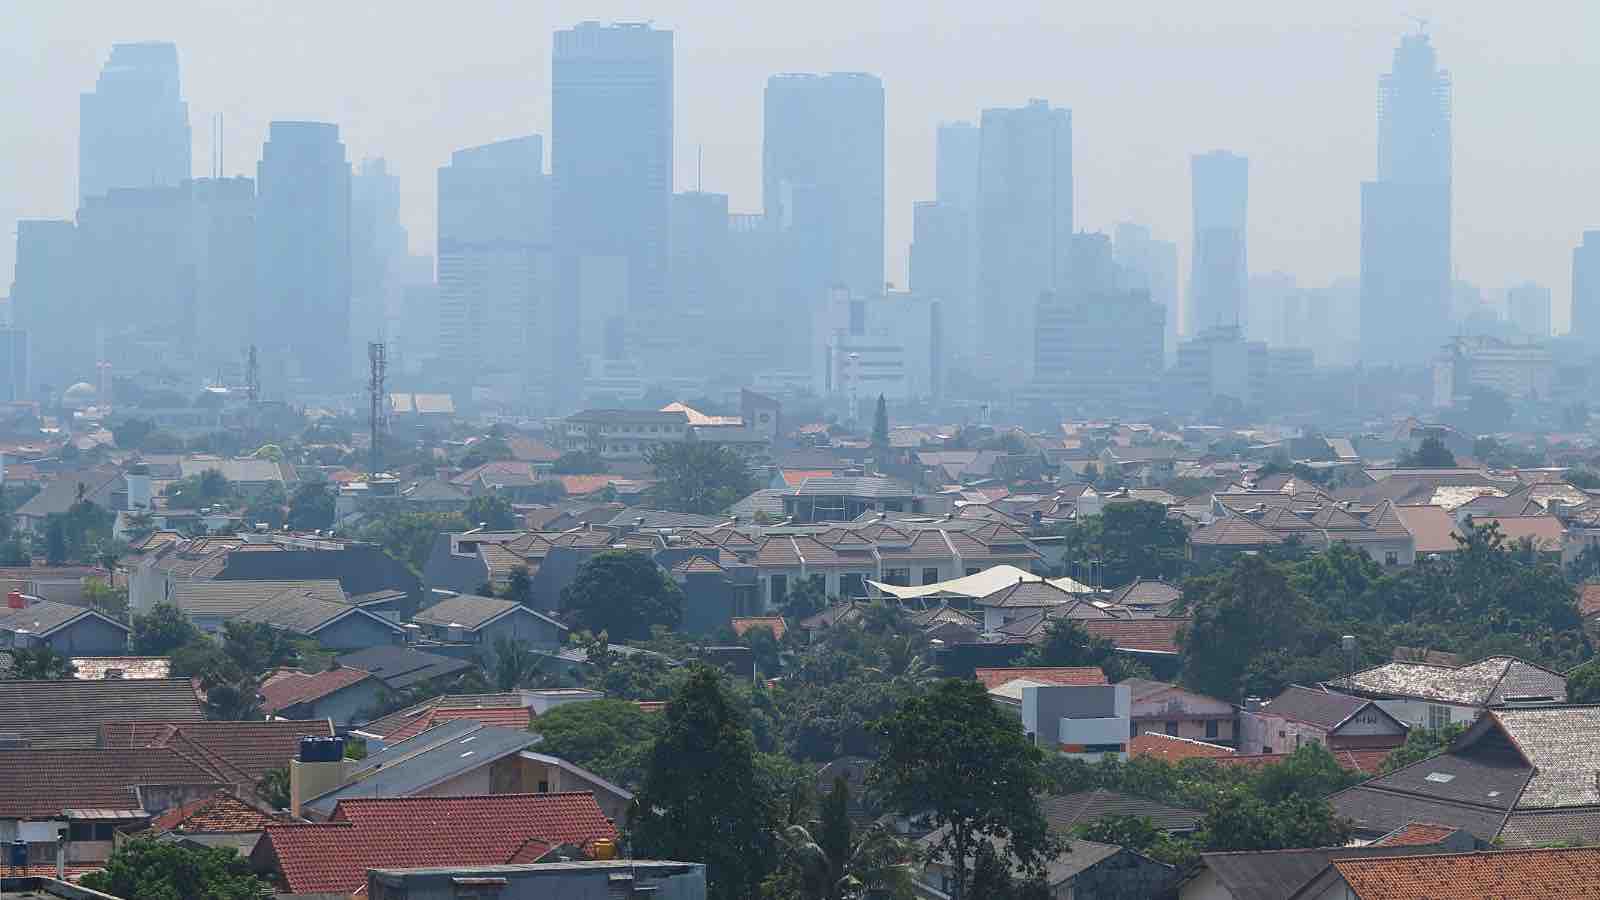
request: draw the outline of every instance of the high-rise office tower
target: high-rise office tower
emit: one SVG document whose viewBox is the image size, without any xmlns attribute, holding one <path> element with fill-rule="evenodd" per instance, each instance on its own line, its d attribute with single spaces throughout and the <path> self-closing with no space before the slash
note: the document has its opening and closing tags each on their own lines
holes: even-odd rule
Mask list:
<svg viewBox="0 0 1600 900">
<path fill-rule="evenodd" d="M 263 363 L 271 370 L 306 380 L 314 389 L 328 389 L 351 378 L 351 263 L 350 230 L 351 172 L 336 124 L 314 122 L 272 121 L 257 169 L 258 221 L 256 341 L 272 358 Z"/>
<path fill-rule="evenodd" d="M 1529 281 L 1507 288 L 1506 307 L 1508 322 L 1522 335 L 1541 342 L 1551 336 L 1551 315 L 1552 293 L 1550 288 Z"/>
<path fill-rule="evenodd" d="M 674 305 L 680 309 L 685 320 L 693 322 L 695 331 L 705 328 L 720 329 L 730 316 L 737 314 L 726 279 L 729 274 L 729 226 L 728 198 L 726 194 L 694 191 L 673 194 L 671 207 L 670 286 Z"/>
<path fill-rule="evenodd" d="M 28 336 L 25 331 L 13 328 L 0 328 L 0 402 L 29 401 L 31 390 L 30 356 Z"/>
<path fill-rule="evenodd" d="M 1187 326 L 1191 335 L 1218 326 L 1246 325 L 1247 270 L 1246 239 L 1248 195 L 1248 162 L 1246 157 L 1219 150 L 1193 156 L 1191 162 L 1193 211 L 1193 237 Z"/>
<path fill-rule="evenodd" d="M 351 305 L 353 365 L 358 369 L 367 361 L 367 342 L 387 340 L 390 335 L 390 323 L 398 318 L 401 300 L 400 275 L 408 253 L 408 235 L 399 218 L 400 196 L 399 178 L 388 169 L 387 161 L 381 157 L 363 160 L 352 177 L 351 198 Z"/>
<path fill-rule="evenodd" d="M 549 374 L 549 327 L 550 301 L 551 275 L 550 179 L 543 174 L 543 137 L 529 135 L 453 152 L 450 164 L 438 170 L 438 352 L 443 363 L 468 384 L 487 376 L 543 381 Z"/>
<path fill-rule="evenodd" d="M 940 122 L 936 134 L 936 198 L 938 202 L 952 205 L 971 212 L 976 209 L 978 199 L 981 132 L 977 126 L 967 121 Z"/>
<path fill-rule="evenodd" d="M 1278 271 L 1249 275 L 1247 282 L 1245 310 L 1242 331 L 1247 340 L 1264 342 L 1273 347 L 1298 346 L 1286 343 L 1284 328 L 1286 308 L 1301 291 L 1297 278 L 1292 274 Z"/>
<path fill-rule="evenodd" d="M 86 198 L 78 212 L 77 258 L 80 272 L 78 284 L 89 319 L 79 324 L 86 336 L 98 332 L 107 342 L 100 350 L 101 358 L 120 366 L 148 361 L 139 345 L 154 340 L 172 347 L 192 348 L 194 336 L 194 303 L 192 271 L 183 265 L 181 250 L 188 220 L 187 187 L 116 188 Z"/>
<path fill-rule="evenodd" d="M 1600 344 L 1600 231 L 1591 230 L 1584 233 L 1582 243 L 1573 250 L 1571 311 L 1570 316 L 1570 334 L 1589 343 Z"/>
<path fill-rule="evenodd" d="M 1114 260 L 1122 270 L 1123 283 L 1128 289 L 1146 291 L 1150 299 L 1162 307 L 1164 318 L 1163 341 L 1163 360 L 1168 363 L 1175 359 L 1180 325 L 1178 248 L 1175 242 L 1155 239 L 1149 227 L 1140 224 L 1123 223 L 1116 226 L 1113 237 Z"/>
<path fill-rule="evenodd" d="M 186 225 L 179 251 L 180 264 L 192 272 L 194 304 L 193 312 L 196 358 L 208 375 L 215 366 L 240 366 L 251 339 L 257 286 L 256 257 L 257 249 L 255 180 L 245 177 L 195 179 L 186 184 Z"/>
<path fill-rule="evenodd" d="M 27 333 L 32 352 L 35 381 L 53 386 L 57 390 L 94 375 L 94 327 L 81 304 L 76 261 L 77 230 L 74 222 L 65 220 L 22 220 L 17 223 L 16 264 L 11 292 L 12 316 L 15 326 Z"/>
<path fill-rule="evenodd" d="M 911 288 L 921 295 L 939 298 L 948 351 L 969 366 L 977 350 L 978 340 L 974 300 L 977 282 L 977 214 L 980 147 L 980 130 L 972 122 L 958 121 L 939 124 L 936 135 L 936 201 L 915 203 L 913 214 L 913 240 L 910 264 Z"/>
<path fill-rule="evenodd" d="M 671 314 L 667 304 L 667 267 L 673 163 L 673 33 L 640 23 L 608 24 L 586 22 L 554 34 L 552 159 L 554 200 L 553 239 L 556 263 L 556 311 L 554 361 L 559 403 L 575 404 L 581 354 L 616 350 L 625 322 L 639 352 L 655 356 L 654 337 Z M 592 305 L 612 306 L 620 299 L 625 306 L 623 315 L 610 316 L 602 335 L 581 328 L 581 318 Z"/>
<path fill-rule="evenodd" d="M 160 42 L 115 44 L 93 90 L 80 96 L 79 175 L 79 202 L 117 188 L 176 186 L 191 175 L 191 138 L 187 107 L 181 96 L 177 50 L 175 44 Z"/>
<path fill-rule="evenodd" d="M 1066 402 L 1076 408 L 1110 412 L 1151 406 L 1163 368 L 1163 340 L 1165 312 L 1145 288 L 1129 286 L 1115 262 L 1112 241 L 1102 233 L 1073 234 L 1067 253 L 1067 265 L 1071 274 L 1062 290 L 1041 294 L 1036 301 L 1036 324 L 1032 336 L 1034 363 L 1033 391 L 1053 402 Z"/>
<path fill-rule="evenodd" d="M 1447 72 L 1438 68 L 1435 51 L 1425 33 L 1405 35 L 1395 53 L 1392 71 L 1380 79 L 1378 168 L 1376 180 L 1362 184 L 1361 291 L 1361 354 L 1367 364 L 1424 363 L 1443 343 L 1450 330 L 1451 230 L 1451 82 Z"/>
<path fill-rule="evenodd" d="M 1025 107 L 987 109 L 982 113 L 978 209 L 977 302 L 980 372 L 999 385 L 1020 385 L 1031 378 L 1032 356 L 1016 353 L 1017 342 L 1029 340 L 1040 295 L 1064 287 L 1066 259 L 1073 231 L 1072 135 L 1070 110 L 1051 107 L 1046 100 L 1030 100 Z"/>
<path fill-rule="evenodd" d="M 768 79 L 764 97 L 763 167 L 763 209 L 777 231 L 784 260 L 780 284 L 784 314 L 793 318 L 784 330 L 802 349 L 812 346 L 809 325 L 830 288 L 842 286 L 856 297 L 876 297 L 884 291 L 884 228 L 885 204 L 884 91 L 879 77 L 865 73 L 837 72 L 825 74 L 779 74 Z"/>
</svg>

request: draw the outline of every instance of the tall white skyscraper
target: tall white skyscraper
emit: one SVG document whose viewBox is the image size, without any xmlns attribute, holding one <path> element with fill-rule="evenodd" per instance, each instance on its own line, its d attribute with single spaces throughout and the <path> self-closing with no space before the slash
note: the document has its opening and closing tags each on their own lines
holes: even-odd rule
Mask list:
<svg viewBox="0 0 1600 900">
<path fill-rule="evenodd" d="M 992 108 L 982 113 L 977 224 L 978 237 L 977 314 L 980 328 L 979 369 L 982 374 L 1001 386 L 1018 386 L 1032 378 L 1032 356 L 1015 350 L 1032 336 L 1039 295 L 1064 288 L 1073 229 L 1072 129 L 1070 110 L 1051 107 L 1047 100 L 1035 99 L 1020 108 Z"/>
<path fill-rule="evenodd" d="M 1218 150 L 1193 156 L 1191 162 L 1193 205 L 1193 238 L 1187 323 L 1191 336 L 1218 326 L 1245 326 L 1247 317 L 1246 303 L 1248 272 L 1247 252 L 1248 162 L 1244 156 Z"/>
<path fill-rule="evenodd" d="M 1362 184 L 1361 293 L 1361 356 L 1367 364 L 1417 364 L 1429 358 L 1443 343 L 1450 330 L 1451 278 L 1451 83 L 1448 73 L 1437 66 L 1436 53 L 1425 33 L 1406 34 L 1395 52 L 1392 71 L 1380 78 L 1378 112 L 1379 134 L 1377 180 Z"/>
<path fill-rule="evenodd" d="M 115 43 L 93 91 L 80 95 L 79 174 L 79 201 L 104 194 L 114 188 L 175 187 L 191 175 L 191 137 L 187 107 L 181 96 L 177 47 L 167 42 Z"/>
</svg>

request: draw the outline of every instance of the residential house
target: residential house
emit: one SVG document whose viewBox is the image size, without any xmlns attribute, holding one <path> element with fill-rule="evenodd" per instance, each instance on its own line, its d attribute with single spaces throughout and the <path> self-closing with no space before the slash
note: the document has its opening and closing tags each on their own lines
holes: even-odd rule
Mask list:
<svg viewBox="0 0 1600 900">
<path fill-rule="evenodd" d="M 270 675 L 263 681 L 260 690 L 262 712 L 270 716 L 298 720 L 327 719 L 342 728 L 365 719 L 369 711 L 375 709 L 384 697 L 382 682 L 360 669 L 339 667 L 312 674 L 291 670 L 281 670 Z"/>
<path fill-rule="evenodd" d="M 692 439 L 689 418 L 684 411 L 651 411 L 612 409 L 589 409 L 573 414 L 565 419 L 560 437 L 561 448 L 566 452 L 593 452 L 608 460 L 643 460 L 657 447 Z"/>
<path fill-rule="evenodd" d="M 1158 862 L 1142 854 L 1117 846 L 1068 837 L 1057 855 L 1045 861 L 1039 877 L 1043 880 L 1048 896 L 1057 900 L 1115 900 L 1119 898 L 1160 898 L 1179 880 L 1175 867 Z M 944 856 L 933 856 L 928 853 L 944 834 L 941 830 L 917 840 L 919 857 L 927 860 L 914 876 L 916 895 L 934 900 L 946 900 L 954 895 L 953 870 Z M 997 851 L 1003 852 L 1003 845 L 995 841 Z"/>
<path fill-rule="evenodd" d="M 311 580 L 270 580 L 266 581 L 244 580 L 186 580 L 173 583 L 170 595 L 162 601 L 177 606 L 196 627 L 208 633 L 219 633 L 225 624 L 278 597 L 287 595 L 319 598 L 344 605 L 347 596 L 336 579 Z"/>
<path fill-rule="evenodd" d="M 1145 799 L 1104 789 L 1095 789 L 1074 794 L 1049 796 L 1040 799 L 1040 809 L 1051 831 L 1062 836 L 1070 835 L 1079 827 L 1113 817 L 1149 819 L 1156 829 L 1171 835 L 1185 835 L 1195 831 L 1204 815 L 1201 811 L 1173 807 Z"/>
<path fill-rule="evenodd" d="M 0 648 L 15 649 L 46 647 L 65 656 L 83 655 L 96 656 L 126 653 L 131 628 L 96 609 L 40 599 L 12 591 L 6 607 L 0 607 Z"/>
<path fill-rule="evenodd" d="M 525 690 L 502 693 L 462 695 L 441 695 L 384 715 L 359 726 L 351 733 L 367 741 L 369 751 L 374 751 L 417 735 L 444 722 L 459 719 L 469 719 L 484 724 L 513 728 L 527 728 L 533 717 L 533 692 Z"/>
<path fill-rule="evenodd" d="M 1470 724 L 1485 709 L 1517 705 L 1565 703 L 1567 696 L 1565 675 L 1509 656 L 1489 657 L 1462 667 L 1409 662 L 1391 662 L 1328 682 L 1330 688 L 1354 696 L 1373 700 L 1384 710 L 1409 726 L 1436 729 L 1452 724 Z"/>
<path fill-rule="evenodd" d="M 344 798 L 338 801 L 323 824 L 269 825 L 251 860 L 256 870 L 276 873 L 285 893 L 350 895 L 366 888 L 368 869 L 425 869 L 436 866 L 487 865 L 536 862 L 558 848 L 572 847 L 591 852 L 598 841 L 616 842 L 619 833 L 587 793 L 503 793 L 497 796 Z M 450 893 L 460 898 L 462 882 L 456 881 Z"/>
<path fill-rule="evenodd" d="M 280 593 L 236 616 L 235 621 L 265 625 L 288 634 L 317 641 L 322 647 L 337 651 L 347 651 L 404 642 L 405 632 L 399 625 L 361 606 L 327 597 L 319 587 L 296 587 Z"/>
<path fill-rule="evenodd" d="M 1557 898 L 1600 898 L 1600 847 L 1507 850 L 1489 850 L 1442 854 L 1331 859 L 1326 869 L 1297 894 L 1310 900 L 1394 900 L 1425 897 L 1431 900 L 1473 900 L 1484 897 L 1550 900 Z"/>
<path fill-rule="evenodd" d="M 1265 851 L 1214 852 L 1201 854 L 1201 866 L 1189 872 L 1179 889 L 1178 900 L 1300 900 L 1313 897 L 1317 900 L 1351 900 L 1344 894 L 1327 895 L 1321 891 L 1322 879 L 1331 862 L 1404 857 L 1431 860 L 1458 848 L 1449 843 L 1405 846 L 1356 846 Z M 1453 895 L 1400 893 L 1389 895 L 1392 900 L 1418 900 L 1437 897 L 1442 900 Z M 1462 895 L 1475 898 L 1490 895 L 1469 893 Z M 1319 885 L 1313 894 L 1313 881 Z"/>
<path fill-rule="evenodd" d="M 396 693 L 431 683 L 442 683 L 473 668 L 471 661 L 424 652 L 408 646 L 376 645 L 337 656 L 339 666 L 367 671 L 380 681 L 389 692 Z"/>
<path fill-rule="evenodd" d="M 1104 685 L 1108 683 L 1105 673 L 1099 666 L 1080 667 L 979 667 L 974 670 L 973 677 L 985 686 L 986 690 L 994 691 L 1013 681 L 1024 679 L 1036 685 L 1052 684 L 1063 685 Z"/>
<path fill-rule="evenodd" d="M 252 794 L 258 781 L 269 772 L 282 768 L 297 755 L 301 740 L 310 737 L 328 738 L 333 735 L 333 724 L 327 719 L 304 721 L 277 721 L 244 722 L 222 721 L 180 722 L 111 722 L 100 725 L 97 746 L 103 749 L 167 748 L 206 762 L 231 789 L 242 794 Z"/>
<path fill-rule="evenodd" d="M 1404 743 L 1408 726 L 1373 701 L 1327 690 L 1292 685 L 1257 711 L 1240 713 L 1240 749 L 1246 753 L 1292 752 L 1306 743 L 1318 743 L 1331 750 L 1352 749 L 1384 749 L 1397 747 Z"/>
<path fill-rule="evenodd" d="M 418 612 L 412 621 L 421 628 L 424 636 L 437 646 L 470 645 L 491 656 L 498 641 L 508 640 L 532 650 L 554 652 L 563 646 L 568 628 L 556 620 L 516 602 L 500 598 L 465 594 L 445 599 Z"/>
<path fill-rule="evenodd" d="M 1140 578 L 1113 591 L 1107 601 L 1111 605 L 1130 609 L 1137 615 L 1167 616 L 1172 614 L 1175 606 L 1181 600 L 1182 592 L 1180 587 L 1163 581 Z"/>
<path fill-rule="evenodd" d="M 109 466 L 85 470 L 60 472 L 39 491 L 21 505 L 14 514 L 17 530 L 42 537 L 45 521 L 52 515 L 63 515 L 81 499 L 94 504 L 105 510 L 122 509 L 126 502 L 117 496 L 119 491 L 125 492 L 123 475 L 120 471 Z"/>
<path fill-rule="evenodd" d="M 1600 842 L 1600 786 L 1593 774 L 1600 769 L 1600 747 L 1592 738 L 1600 729 L 1600 707 L 1586 706 L 1488 709 L 1447 751 L 1333 795 L 1329 800 L 1336 814 L 1352 819 L 1357 837 L 1377 837 L 1410 822 L 1427 821 L 1468 831 L 1480 841 L 1507 847 L 1529 847 Z"/>
<path fill-rule="evenodd" d="M 475 866 L 454 865 L 396 869 L 377 868 L 369 870 L 365 890 L 368 897 L 390 900 L 417 900 L 458 896 L 460 886 L 483 883 L 495 887 L 495 900 L 544 900 L 548 898 L 579 898 L 621 896 L 675 900 L 706 900 L 706 865 L 699 863 L 635 859 L 558 861 L 529 864 Z"/>
<path fill-rule="evenodd" d="M 147 827 L 123 828 L 120 836 L 146 838 L 196 849 L 227 848 L 235 850 L 240 856 L 248 858 L 264 835 L 266 826 L 283 822 L 286 817 L 263 808 L 258 802 L 252 802 L 230 791 L 219 791 L 214 794 L 173 808 L 150 820 Z"/>
<path fill-rule="evenodd" d="M 1067 756 L 1094 761 L 1106 756 L 1125 757 L 1130 727 L 1130 693 L 1126 685 L 1066 685 L 1042 683 L 1023 678 L 1006 682 L 988 693 L 1000 706 L 1014 711 L 1020 716 L 1024 730 L 1036 745 Z"/>
<path fill-rule="evenodd" d="M 1015 582 L 974 600 L 973 604 L 982 611 L 984 632 L 997 631 L 1007 623 L 1030 616 L 1039 616 L 1048 613 L 1057 618 L 1115 618 L 1114 614 L 1088 601 L 1083 594 L 1074 594 L 1045 580 L 1026 580 L 1020 578 Z"/>
<path fill-rule="evenodd" d="M 888 478 L 868 476 L 827 476 L 806 478 L 783 496 L 784 517 L 795 523 L 851 522 L 868 513 L 883 512 L 919 513 L 924 509 L 915 489 Z"/>
<path fill-rule="evenodd" d="M 164 680 L 142 679 L 94 681 L 68 680 L 44 681 L 6 681 L 0 692 L 0 734 L 15 735 L 13 745 L 36 749 L 91 748 L 98 746 L 100 727 L 107 722 L 152 722 L 169 723 L 200 722 L 204 718 L 201 700 L 189 678 Z"/>
<path fill-rule="evenodd" d="M 299 477 L 290 463 L 257 457 L 223 458 L 213 456 L 197 455 L 182 458 L 179 462 L 181 478 L 197 477 L 208 471 L 219 471 L 229 482 L 234 491 L 247 498 L 257 497 L 274 487 L 282 491 L 284 496 L 292 494 Z"/>
<path fill-rule="evenodd" d="M 1121 682 L 1129 686 L 1131 695 L 1131 736 L 1149 732 L 1222 744 L 1237 743 L 1237 711 L 1230 702 L 1187 691 L 1171 683 L 1135 678 Z"/>
</svg>

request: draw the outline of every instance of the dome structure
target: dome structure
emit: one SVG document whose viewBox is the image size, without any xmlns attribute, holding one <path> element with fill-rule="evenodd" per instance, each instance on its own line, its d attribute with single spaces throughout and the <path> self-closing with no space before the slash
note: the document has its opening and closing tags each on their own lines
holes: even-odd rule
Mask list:
<svg viewBox="0 0 1600 900">
<path fill-rule="evenodd" d="M 94 405 L 98 397 L 98 391 L 94 386 L 85 382 L 79 382 L 66 389 L 62 401 L 64 406 L 74 409 L 82 409 Z"/>
</svg>

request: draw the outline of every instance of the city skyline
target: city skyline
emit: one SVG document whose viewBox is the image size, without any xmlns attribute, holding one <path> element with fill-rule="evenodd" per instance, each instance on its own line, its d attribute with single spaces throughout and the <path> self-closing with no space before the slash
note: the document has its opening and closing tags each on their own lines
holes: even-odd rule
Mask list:
<svg viewBox="0 0 1600 900">
<path fill-rule="evenodd" d="M 1179 241 L 1187 272 L 1187 158 L 1211 146 L 1226 146 L 1252 158 L 1251 259 L 1257 271 L 1288 270 L 1313 287 L 1359 271 L 1359 200 L 1351 186 L 1373 176 L 1373 80 L 1410 24 L 1373 3 L 1332 22 L 1273 8 L 1273 26 L 1194 20 L 1199 13 L 1158 5 L 1161 14 L 1100 23 L 976 22 L 968 11 L 943 10 L 941 27 L 913 26 L 868 12 L 848 38 L 819 45 L 823 22 L 757 23 L 737 37 L 699 9 L 651 11 L 678 36 L 674 188 L 728 193 L 734 213 L 760 208 L 761 90 L 767 76 L 787 70 L 866 70 L 882 76 L 887 97 L 886 278 L 905 284 L 913 202 L 933 198 L 933 133 L 940 121 L 976 119 L 983 106 L 1016 106 L 1035 95 L 1075 111 L 1079 227 L 1108 232 L 1123 220 L 1148 224 L 1159 238 Z M 4 151 L 2 171 L 30 173 L 0 184 L 0 209 L 9 218 L 70 218 L 78 93 L 90 90 L 113 42 L 147 38 L 177 41 L 192 121 L 223 111 L 227 125 L 225 174 L 249 174 L 270 118 L 312 118 L 340 123 L 353 160 L 383 155 L 402 180 L 402 214 L 415 253 L 427 250 L 434 234 L 432 173 L 457 147 L 550 130 L 548 42 L 529 38 L 590 18 L 640 17 L 626 4 L 553 3 L 535 14 L 519 10 L 516 47 L 490 25 L 509 13 L 472 5 L 444 25 L 438 39 L 474 47 L 419 67 L 415 57 L 378 48 L 362 71 L 346 70 L 334 45 L 311 33 L 277 53 L 266 13 L 244 8 L 234 25 L 186 9 L 156 8 L 134 16 L 113 8 L 87 22 L 49 10 L 30 11 L 0 57 L 17 107 L 32 124 L 27 139 Z M 1587 227 L 1600 186 L 1582 163 L 1596 141 L 1583 123 L 1546 120 L 1517 99 L 1529 95 L 1577 102 L 1575 26 L 1550 32 L 1488 6 L 1468 4 L 1429 26 L 1463 97 L 1456 124 L 1456 275 L 1493 291 L 1530 279 L 1553 288 L 1555 329 L 1566 330 L 1572 248 Z M 951 51 L 977 52 L 991 43 L 1013 48 L 976 70 L 942 71 L 934 61 Z M 212 153 L 206 128 L 194 129 L 194 168 L 205 169 Z M 1293 76 L 1268 86 L 1246 70 L 1293 65 Z M 1538 152 L 1511 152 L 1505 134 L 1539 135 Z M 1044 67 L 1024 63 L 1050 40 L 1062 47 Z M 1117 59 L 1123 85 L 1090 75 Z M 398 48 L 417 50 L 415 28 L 401 28 Z M 1205 77 L 1170 77 L 1184 65 L 1205 67 Z M 330 26 L 360 14 L 328 9 Z M 10 268 L 13 246 L 0 247 L 0 272 Z M 1526 195 L 1550 199 L 1534 213 L 1522 201 Z M 1237 59 L 1212 66 L 1220 48 Z M 1596 12 L 1574 5 L 1580 19 Z"/>
</svg>

